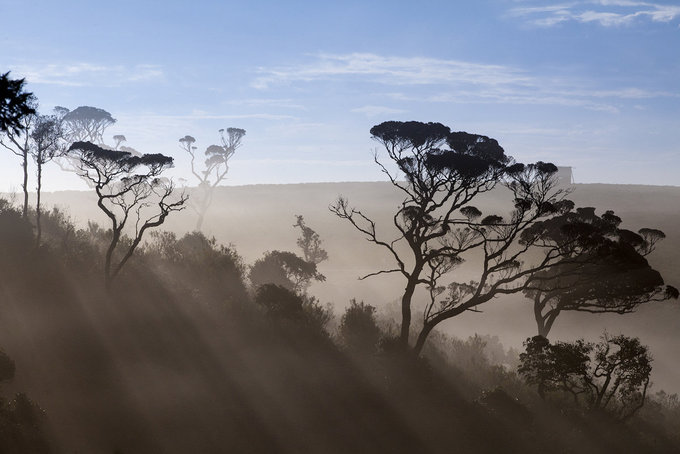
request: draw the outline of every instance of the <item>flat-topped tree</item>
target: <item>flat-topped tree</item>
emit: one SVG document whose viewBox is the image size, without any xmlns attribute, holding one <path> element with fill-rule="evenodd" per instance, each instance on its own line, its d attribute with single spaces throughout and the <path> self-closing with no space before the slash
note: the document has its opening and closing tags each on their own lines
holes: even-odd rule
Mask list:
<svg viewBox="0 0 680 454">
<path fill-rule="evenodd" d="M 189 134 L 179 139 L 180 147 L 190 155 L 191 172 L 198 181 L 197 190 L 197 197 L 193 198 L 192 207 L 198 216 L 195 230 L 201 230 L 205 215 L 212 201 L 215 187 L 226 178 L 229 170 L 229 160 L 241 145 L 242 139 L 246 133 L 245 129 L 235 128 L 226 128 L 226 136 L 224 128 L 219 130 L 222 145 L 210 145 L 204 152 L 206 157 L 203 170 L 198 169 L 196 163 L 196 139 Z"/>
<path fill-rule="evenodd" d="M 123 135 L 115 135 L 114 134 L 113 139 L 115 143 L 113 148 L 116 150 L 122 149 L 121 148 L 121 144 L 127 140 L 125 136 Z"/>
<path fill-rule="evenodd" d="M 105 149 L 89 142 L 75 142 L 69 149 L 69 153 L 77 159 L 77 172 L 82 178 L 89 180 L 98 197 L 98 206 L 111 221 L 111 240 L 105 255 L 104 270 L 106 283 L 108 287 L 133 254 L 148 229 L 160 226 L 171 212 L 182 210 L 188 197 L 183 193 L 173 199 L 174 185 L 172 181 L 161 177 L 162 173 L 173 165 L 173 158 L 160 154 L 147 154 L 136 156 L 128 152 Z M 121 243 L 125 227 L 129 226 L 130 242 Z"/>
<path fill-rule="evenodd" d="M 76 142 L 90 142 L 104 148 L 109 148 L 122 149 L 121 144 L 126 138 L 120 134 L 113 137 L 115 143 L 115 147 L 109 147 L 105 145 L 103 140 L 104 134 L 107 128 L 115 124 L 116 120 L 108 111 L 100 108 L 89 106 L 80 106 L 73 110 L 57 105 L 54 109 L 54 113 L 57 118 L 61 120 L 64 132 L 63 136 L 67 147 Z M 79 174 L 79 164 L 78 159 L 71 154 L 69 152 L 56 160 L 57 163 L 62 170 L 71 173 Z M 85 178 L 81 178 L 88 186 L 92 188 L 92 184 L 90 180 Z"/>
<path fill-rule="evenodd" d="M 589 232 L 588 240 L 592 244 L 581 256 L 565 257 L 565 263 L 534 275 L 523 293 L 533 301 L 535 319 L 540 336 L 547 337 L 557 318 L 562 311 L 575 311 L 591 313 L 613 313 L 624 314 L 633 312 L 642 304 L 678 297 L 678 291 L 674 287 L 665 285 L 661 274 L 650 266 L 645 257 L 655 249 L 656 244 L 666 236 L 660 230 L 645 228 L 636 233 L 619 227 L 622 220 L 611 211 L 607 211 L 601 216 L 595 215 L 595 208 L 589 207 L 576 210 L 533 226 L 532 231 L 542 231 L 544 240 L 558 245 L 571 239 L 576 232 Z"/>
<path fill-rule="evenodd" d="M 339 217 L 347 220 L 370 241 L 386 249 L 395 261 L 394 268 L 379 270 L 362 278 L 394 272 L 402 275 L 407 283 L 401 298 L 402 316 L 400 342 L 404 348 L 408 347 L 415 292 L 420 287 L 426 291 L 422 325 L 412 349 L 416 354 L 420 353 L 431 330 L 441 322 L 471 310 L 500 296 L 520 292 L 525 288 L 531 275 L 550 268 L 566 255 L 587 247 L 574 239 L 558 248 L 543 243 L 540 234 L 522 234 L 539 220 L 558 216 L 573 209 L 573 203 L 564 199 L 566 192 L 558 187 L 554 176 L 558 168 L 549 163 L 517 164 L 507 155 L 497 141 L 488 137 L 464 132 L 450 132 L 449 128 L 438 123 L 402 122 L 386 122 L 371 128 L 372 137 L 384 146 L 390 164 L 383 164 L 376 153 L 375 161 L 404 198 L 393 217 L 396 237 L 382 238 L 377 232 L 375 222 L 360 211 L 351 207 L 342 196 L 330 209 Z M 493 189 L 500 184 L 510 190 L 505 217 L 495 214 L 485 215 L 470 203 L 480 195 Z M 462 265 L 469 255 L 477 260 L 466 265 L 471 268 L 480 263 L 474 273 L 476 280 L 450 283 L 447 287 L 444 281 L 453 269 Z"/>
<path fill-rule="evenodd" d="M 96 144 L 100 146 L 104 144 L 103 137 L 105 130 L 116 122 L 116 121 L 109 112 L 103 109 L 89 106 L 81 106 L 71 111 L 62 107 L 57 107 L 56 110 L 63 114 L 62 118 L 65 130 L 65 136 L 70 143 L 74 143 L 80 141 L 88 141 Z"/>
</svg>

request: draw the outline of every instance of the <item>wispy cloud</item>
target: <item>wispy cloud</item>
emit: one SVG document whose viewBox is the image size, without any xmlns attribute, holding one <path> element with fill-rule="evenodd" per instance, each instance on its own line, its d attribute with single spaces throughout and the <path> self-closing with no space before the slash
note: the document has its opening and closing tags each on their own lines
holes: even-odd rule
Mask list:
<svg viewBox="0 0 680 454">
<path fill-rule="evenodd" d="M 226 104 L 241 106 L 258 107 L 262 106 L 304 110 L 307 108 L 302 104 L 290 98 L 249 98 L 247 99 L 241 99 L 226 101 Z"/>
<path fill-rule="evenodd" d="M 384 116 L 385 115 L 403 113 L 407 111 L 401 109 L 391 108 L 383 106 L 367 105 L 357 108 L 351 110 L 352 112 L 361 113 L 365 114 L 368 117 Z"/>
<path fill-rule="evenodd" d="M 52 64 L 37 65 L 18 65 L 11 69 L 17 75 L 25 78 L 32 84 L 41 84 L 79 87 L 80 86 L 118 86 L 128 83 L 133 83 L 162 80 L 164 76 L 164 72 L 160 66 L 144 64 L 131 66 L 117 65 L 103 65 L 88 63 Z"/>
<path fill-rule="evenodd" d="M 134 115 L 134 118 L 141 120 L 152 120 L 165 121 L 180 120 L 184 121 L 193 120 L 223 120 L 246 119 L 269 120 L 297 120 L 298 118 L 294 116 L 265 113 L 235 114 L 212 114 L 202 111 L 195 111 L 188 115 Z"/>
<path fill-rule="evenodd" d="M 413 102 L 462 103 L 493 103 L 570 106 L 586 108 L 590 110 L 617 113 L 620 109 L 617 105 L 626 100 L 668 97 L 678 97 L 677 94 L 656 90 L 648 90 L 636 87 L 601 88 L 601 84 L 588 81 L 534 75 L 525 70 L 508 66 L 420 57 L 388 57 L 371 54 L 353 54 L 339 55 L 322 54 L 301 65 L 267 69 L 260 68 L 261 75 L 253 84 L 262 89 L 280 84 L 304 84 L 316 82 L 350 81 L 363 84 L 375 84 L 397 88 L 397 93 L 383 94 L 383 98 Z M 351 110 L 371 117 L 405 112 L 400 109 L 370 104 Z M 419 95 L 412 95 L 415 90 Z"/>
<path fill-rule="evenodd" d="M 258 69 L 260 76 L 255 79 L 252 84 L 255 88 L 265 89 L 272 85 L 289 83 L 299 81 L 311 81 L 342 77 L 370 78 L 374 82 L 402 85 L 420 85 L 457 82 L 479 85 L 484 84 L 489 85 L 515 83 L 521 84 L 527 81 L 525 74 L 510 67 L 499 65 L 480 64 L 455 60 L 448 60 L 420 57 L 392 57 L 363 53 L 340 54 L 319 54 L 311 64 Z"/>
<path fill-rule="evenodd" d="M 628 25 L 638 21 L 649 20 L 653 22 L 664 23 L 670 22 L 680 18 L 680 6 L 660 3 L 625 0 L 591 0 L 566 3 L 556 3 L 551 5 L 529 6 L 516 7 L 510 10 L 511 15 L 524 18 L 529 22 L 541 26 L 551 26 L 568 21 L 584 23 L 595 23 L 607 27 Z"/>
</svg>

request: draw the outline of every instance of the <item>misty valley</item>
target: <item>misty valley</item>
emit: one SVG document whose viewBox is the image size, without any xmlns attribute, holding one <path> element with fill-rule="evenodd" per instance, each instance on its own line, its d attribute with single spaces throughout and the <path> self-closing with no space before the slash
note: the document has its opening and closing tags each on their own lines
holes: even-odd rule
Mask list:
<svg viewBox="0 0 680 454">
<path fill-rule="evenodd" d="M 175 151 L 143 154 L 121 134 L 109 134 L 115 116 L 100 107 L 83 106 L 43 112 L 23 81 L 6 72 L 0 76 L 0 149 L 20 164 L 15 174 L 20 190 L 0 196 L 0 453 L 301 453 L 407 452 L 514 453 L 665 453 L 680 452 L 679 291 L 680 187 L 574 183 L 570 169 L 545 161 L 518 163 L 495 138 L 419 121 L 378 121 L 369 131 L 377 149 L 365 158 L 381 172 L 382 181 L 225 186 L 233 157 L 251 137 L 243 128 L 221 128 L 213 138 L 197 138 L 178 130 Z M 44 191 L 42 182 L 61 171 L 80 181 L 81 190 Z M 180 153 L 189 163 L 186 180 L 170 174 Z"/>
</svg>

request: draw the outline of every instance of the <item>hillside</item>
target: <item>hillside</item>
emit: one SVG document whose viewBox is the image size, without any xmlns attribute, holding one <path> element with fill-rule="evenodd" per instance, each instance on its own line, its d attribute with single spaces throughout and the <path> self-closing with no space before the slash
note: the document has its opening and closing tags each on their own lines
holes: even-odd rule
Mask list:
<svg viewBox="0 0 680 454">
<path fill-rule="evenodd" d="M 356 277 L 389 266 L 388 256 L 380 248 L 364 241 L 360 234 L 330 212 L 328 206 L 341 195 L 349 199 L 350 203 L 375 219 L 381 232 L 390 233 L 391 217 L 401 198 L 389 183 L 381 182 L 349 182 L 278 185 L 263 185 L 219 187 L 205 220 L 204 232 L 224 244 L 233 244 L 248 264 L 252 263 L 267 250 L 294 250 L 297 233 L 292 227 L 296 214 L 304 215 L 306 222 L 320 234 L 330 258 L 320 266 L 328 281 L 313 286 L 311 291 L 324 302 L 330 302 L 339 313 L 352 298 L 362 299 L 389 314 L 396 314 L 398 310 L 394 304 L 403 284 L 396 278 L 383 276 L 361 281 Z M 663 230 L 668 236 L 648 259 L 661 272 L 668 284 L 680 287 L 680 270 L 677 254 L 680 246 L 680 187 L 628 185 L 576 184 L 570 197 L 579 206 L 595 206 L 599 213 L 613 209 L 624 221 L 623 227 L 634 230 L 647 226 Z M 555 339 L 596 338 L 606 329 L 613 333 L 622 332 L 639 337 L 650 346 L 655 357 L 653 379 L 656 389 L 680 391 L 680 370 L 675 363 L 680 354 L 680 305 L 676 303 L 662 303 L 641 308 L 636 314 L 624 316 L 606 315 L 562 314 L 552 333 Z M 482 308 L 484 313 L 465 314 L 443 324 L 440 329 L 463 338 L 477 333 L 499 335 L 504 344 L 518 348 L 526 337 L 534 334 L 535 327 L 528 302 L 519 297 L 493 301 Z M 44 194 L 45 205 L 62 207 L 79 226 L 92 219 L 105 225 L 92 193 L 85 191 L 69 191 Z M 189 208 L 169 218 L 164 227 L 179 234 L 192 230 L 195 224 L 195 214 Z M 479 207 L 485 211 L 502 210 L 508 195 L 504 190 L 497 190 L 480 198 Z"/>
</svg>

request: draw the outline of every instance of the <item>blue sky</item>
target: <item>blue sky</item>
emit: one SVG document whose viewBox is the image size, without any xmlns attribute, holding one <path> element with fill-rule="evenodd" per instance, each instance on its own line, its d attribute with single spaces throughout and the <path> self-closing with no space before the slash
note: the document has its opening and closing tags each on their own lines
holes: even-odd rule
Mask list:
<svg viewBox="0 0 680 454">
<path fill-rule="evenodd" d="M 248 130 L 242 146 L 233 159 L 228 184 L 377 180 L 382 178 L 372 161 L 369 127 L 386 120 L 439 121 L 456 129 L 496 137 L 510 155 L 523 162 L 542 160 L 573 166 L 576 182 L 626 183 L 680 185 L 680 3 L 665 1 L 602 0 L 565 2 L 510 0 L 387 2 L 252 1 L 242 2 L 116 1 L 0 1 L 0 69 L 25 78 L 46 113 L 57 104 L 71 108 L 86 104 L 109 110 L 118 121 L 106 135 L 125 134 L 130 145 L 143 152 L 160 152 L 176 157 L 175 177 L 189 179 L 188 161 L 178 146 L 179 136 L 193 135 L 202 149 L 218 141 L 217 129 L 233 126 Z M 0 191 L 20 190 L 18 162 L 12 154 L 0 153 Z M 79 188 L 80 183 L 54 168 L 49 175 L 47 189 Z"/>
</svg>

